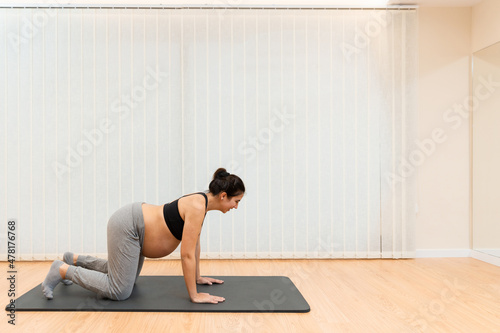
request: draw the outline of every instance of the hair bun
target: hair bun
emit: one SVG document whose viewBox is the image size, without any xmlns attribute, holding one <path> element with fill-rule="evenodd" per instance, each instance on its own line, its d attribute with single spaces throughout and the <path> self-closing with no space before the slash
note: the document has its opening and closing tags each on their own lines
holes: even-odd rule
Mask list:
<svg viewBox="0 0 500 333">
<path fill-rule="evenodd" d="M 223 178 L 224 178 L 230 175 L 231 174 L 227 172 L 223 170 L 221 171 L 217 174 L 218 177 Z"/>
<path fill-rule="evenodd" d="M 217 179 L 221 179 L 227 177 L 229 174 L 226 170 L 225 168 L 219 168 L 214 172 L 213 176 L 213 180 Z"/>
</svg>

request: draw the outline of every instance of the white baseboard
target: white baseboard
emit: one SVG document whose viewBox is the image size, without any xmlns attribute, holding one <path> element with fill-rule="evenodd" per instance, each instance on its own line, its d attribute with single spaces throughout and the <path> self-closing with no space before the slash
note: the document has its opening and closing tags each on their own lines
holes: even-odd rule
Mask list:
<svg viewBox="0 0 500 333">
<path fill-rule="evenodd" d="M 415 257 L 416 258 L 435 258 L 440 257 L 444 258 L 449 257 L 470 257 L 471 255 L 471 250 L 469 249 L 427 249 L 423 250 L 416 250 Z"/>
<path fill-rule="evenodd" d="M 63 260 L 63 254 L 45 253 L 47 254 L 24 254 L 21 253 L 16 257 L 16 261 L 44 261 Z M 107 259 L 107 253 L 87 253 L 90 255 L 94 256 L 98 258 Z M 2 257 L 0 261 L 7 261 L 6 257 Z"/>
<path fill-rule="evenodd" d="M 472 250 L 471 253 L 471 257 L 497 266 L 500 266 L 500 257 L 498 257 L 478 251 Z"/>
<path fill-rule="evenodd" d="M 500 267 L 500 257 L 498 257 L 474 250 L 466 249 L 422 249 L 415 251 L 415 258 L 443 258 L 466 257 L 471 257 Z M 219 253 L 202 253 L 202 259 L 273 259 L 277 258 L 286 259 L 318 259 L 313 255 L 301 255 L 289 253 L 277 253 L 273 255 L 269 255 L 263 256 L 256 253 L 233 253 L 229 254 Z M 29 255 L 27 254 L 18 256 L 15 261 L 49 261 L 57 259 L 62 260 L 62 255 L 53 254 L 37 255 Z M 180 253 L 175 252 L 166 257 L 155 259 L 146 259 L 149 260 L 180 260 Z M 375 259 L 380 258 L 380 255 L 367 254 L 356 258 L 361 259 L 373 258 Z M 347 257 L 334 255 L 320 256 L 321 259 L 339 259 Z M 107 259 L 107 253 L 98 253 L 93 255 L 100 258 Z M 6 261 L 8 258 L 0 258 L 0 261 Z M 413 256 L 408 256 L 403 258 L 410 258 Z"/>
<path fill-rule="evenodd" d="M 491 255 L 496 257 L 500 257 L 500 248 L 490 249 L 492 248 L 476 248 L 475 251 Z"/>
</svg>

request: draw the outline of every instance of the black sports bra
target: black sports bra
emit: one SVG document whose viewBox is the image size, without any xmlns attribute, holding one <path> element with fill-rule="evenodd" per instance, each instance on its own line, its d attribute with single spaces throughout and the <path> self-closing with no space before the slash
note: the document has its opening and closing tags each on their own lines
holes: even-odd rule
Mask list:
<svg viewBox="0 0 500 333">
<path fill-rule="evenodd" d="M 169 229 L 176 239 L 182 240 L 182 237 L 184 225 L 184 221 L 179 214 L 178 203 L 180 198 L 172 202 L 164 205 L 163 209 L 163 213 L 166 224 Z M 202 194 L 205 198 L 206 202 L 206 209 L 208 205 L 208 198 L 206 194 L 202 192 L 197 193 L 189 194 L 182 197 L 198 194 Z"/>
</svg>

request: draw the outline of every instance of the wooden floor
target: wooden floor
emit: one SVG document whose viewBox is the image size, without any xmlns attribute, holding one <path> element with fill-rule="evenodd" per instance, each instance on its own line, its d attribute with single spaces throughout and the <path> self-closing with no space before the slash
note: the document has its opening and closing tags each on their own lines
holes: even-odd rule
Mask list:
<svg viewBox="0 0 500 333">
<path fill-rule="evenodd" d="M 7 324 L 8 316 L 2 316 L 0 332 L 169 332 L 377 332 L 468 332 L 473 333 L 500 332 L 500 268 L 471 258 L 428 258 L 407 260 L 201 260 L 202 275 L 285 275 L 291 278 L 310 305 L 312 311 L 304 314 L 262 313 L 195 313 L 43 312 L 16 312 L 16 327 Z M 17 262 L 17 282 L 16 291 L 19 295 L 26 292 L 40 283 L 49 269 L 50 262 Z M 179 260 L 146 261 L 141 275 L 182 275 L 181 265 Z M 7 280 L 2 277 L 0 286 L 2 305 L 9 301 Z M 4 271 L 7 276 L 7 264 L 3 262 Z"/>
</svg>

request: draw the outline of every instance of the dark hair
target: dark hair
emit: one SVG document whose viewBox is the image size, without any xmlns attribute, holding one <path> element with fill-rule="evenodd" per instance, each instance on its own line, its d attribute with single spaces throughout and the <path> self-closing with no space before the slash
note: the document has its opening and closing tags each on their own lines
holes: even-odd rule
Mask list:
<svg viewBox="0 0 500 333">
<path fill-rule="evenodd" d="M 245 187 L 243 181 L 236 175 L 228 173 L 225 168 L 220 168 L 215 171 L 213 176 L 213 180 L 209 183 L 209 190 L 213 195 L 217 195 L 222 192 L 227 192 L 228 197 L 232 197 L 237 196 L 245 192 Z"/>
</svg>

